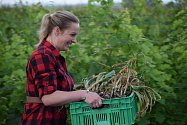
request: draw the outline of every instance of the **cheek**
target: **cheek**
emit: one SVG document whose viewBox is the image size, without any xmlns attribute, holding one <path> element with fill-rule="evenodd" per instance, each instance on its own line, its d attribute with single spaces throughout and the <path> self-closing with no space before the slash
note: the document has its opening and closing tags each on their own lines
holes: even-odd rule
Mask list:
<svg viewBox="0 0 187 125">
<path fill-rule="evenodd" d="M 65 43 L 65 39 L 64 38 L 60 38 L 62 39 L 59 39 L 59 45 L 61 46 Z"/>
</svg>

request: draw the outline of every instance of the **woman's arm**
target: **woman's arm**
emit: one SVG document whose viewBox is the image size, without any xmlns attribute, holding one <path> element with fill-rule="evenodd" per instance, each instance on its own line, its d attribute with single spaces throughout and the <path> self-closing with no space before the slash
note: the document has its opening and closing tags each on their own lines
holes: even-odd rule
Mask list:
<svg viewBox="0 0 187 125">
<path fill-rule="evenodd" d="M 34 79 L 34 82 L 38 90 L 39 96 L 41 99 L 44 105 L 49 106 L 60 106 L 75 101 L 79 101 L 85 99 L 85 103 L 86 101 L 91 107 L 95 108 L 101 106 L 102 103 L 101 98 L 97 93 L 91 92 L 87 92 L 86 90 L 70 91 L 63 91 L 57 90 L 57 79 L 56 81 L 57 75 L 55 71 L 55 62 L 50 55 L 46 54 L 37 54 L 31 59 L 29 64 L 28 71 L 30 71 L 31 77 L 32 79 L 30 80 Z"/>
<path fill-rule="evenodd" d="M 96 93 L 92 92 L 88 92 L 85 90 L 69 91 L 70 92 L 64 91 L 60 91 L 58 90 L 52 93 L 53 94 L 44 95 L 41 99 L 44 105 L 49 106 L 58 106 L 70 103 L 71 102 L 84 100 L 85 98 L 85 102 L 87 102 L 91 107 L 96 108 L 101 106 L 102 104 L 102 98 Z"/>
</svg>

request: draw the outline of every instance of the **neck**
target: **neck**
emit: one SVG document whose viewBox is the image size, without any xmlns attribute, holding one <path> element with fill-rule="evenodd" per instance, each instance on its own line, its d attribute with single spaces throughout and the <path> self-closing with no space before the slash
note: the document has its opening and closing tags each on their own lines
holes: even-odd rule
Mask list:
<svg viewBox="0 0 187 125">
<path fill-rule="evenodd" d="M 53 37 L 50 35 L 49 35 L 46 40 L 49 42 L 55 47 L 55 43 Z"/>
<path fill-rule="evenodd" d="M 49 42 L 58 50 L 56 47 L 53 37 L 50 35 L 49 35 L 46 40 Z"/>
</svg>

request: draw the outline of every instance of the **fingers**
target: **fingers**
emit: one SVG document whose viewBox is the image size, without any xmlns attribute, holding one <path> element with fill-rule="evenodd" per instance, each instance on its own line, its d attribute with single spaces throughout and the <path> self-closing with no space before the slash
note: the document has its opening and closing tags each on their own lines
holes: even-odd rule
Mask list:
<svg viewBox="0 0 187 125">
<path fill-rule="evenodd" d="M 98 98 L 96 98 L 98 99 L 94 101 L 92 107 L 94 108 L 98 108 L 102 106 L 102 101 L 100 97 Z"/>
<path fill-rule="evenodd" d="M 98 108 L 102 106 L 102 98 L 96 93 L 91 92 L 86 96 L 86 100 L 85 100 L 90 106 L 90 107 L 94 108 Z"/>
<path fill-rule="evenodd" d="M 103 98 L 99 99 L 98 103 L 99 107 L 102 106 L 102 99 Z"/>
<path fill-rule="evenodd" d="M 102 102 L 100 101 L 97 101 L 93 102 L 90 106 L 93 108 L 98 108 L 102 106 Z"/>
<path fill-rule="evenodd" d="M 92 109 L 93 108 L 97 108 L 97 106 L 96 102 L 95 102 L 91 104 Z"/>
</svg>

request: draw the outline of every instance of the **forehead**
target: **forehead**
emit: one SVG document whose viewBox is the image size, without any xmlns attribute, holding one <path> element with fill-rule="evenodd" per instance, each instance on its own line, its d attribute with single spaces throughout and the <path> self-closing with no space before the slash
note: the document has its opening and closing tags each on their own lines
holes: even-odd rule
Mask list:
<svg viewBox="0 0 187 125">
<path fill-rule="evenodd" d="M 77 33 L 79 30 L 79 23 L 71 23 L 69 28 L 64 31 L 70 32 L 74 32 Z"/>
</svg>

